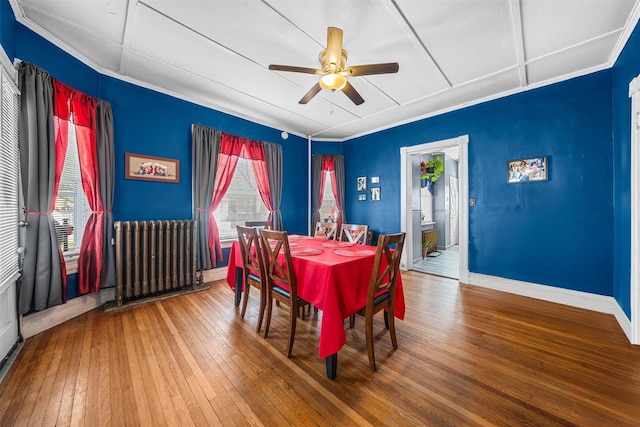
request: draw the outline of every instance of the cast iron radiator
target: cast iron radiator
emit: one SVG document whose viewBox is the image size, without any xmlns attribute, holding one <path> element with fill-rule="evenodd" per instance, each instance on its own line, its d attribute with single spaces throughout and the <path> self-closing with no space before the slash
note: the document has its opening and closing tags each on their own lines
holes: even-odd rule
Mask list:
<svg viewBox="0 0 640 427">
<path fill-rule="evenodd" d="M 197 222 L 193 220 L 159 220 L 155 221 L 115 221 L 116 285 L 116 304 L 121 307 L 124 301 L 153 295 L 199 285 L 201 279 L 196 278 L 197 249 Z"/>
</svg>

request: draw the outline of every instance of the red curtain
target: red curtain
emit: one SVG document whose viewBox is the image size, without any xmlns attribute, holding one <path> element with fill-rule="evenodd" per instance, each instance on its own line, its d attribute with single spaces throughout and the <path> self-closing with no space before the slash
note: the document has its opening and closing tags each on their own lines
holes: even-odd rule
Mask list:
<svg viewBox="0 0 640 427">
<path fill-rule="evenodd" d="M 82 187 L 90 208 L 91 213 L 84 228 L 78 263 L 78 292 L 82 294 L 99 291 L 102 266 L 104 208 L 99 191 L 98 174 L 98 164 L 96 150 L 96 114 L 97 100 L 82 93 L 52 78 L 54 89 L 54 115 L 68 126 L 69 120 L 72 116 L 75 128 L 81 174 Z M 64 155 L 61 162 L 64 163 Z"/>
<path fill-rule="evenodd" d="M 324 156 L 322 166 L 322 177 L 320 185 L 320 195 L 319 206 L 321 206 L 324 192 L 324 186 L 325 178 L 324 173 L 329 173 L 331 181 L 332 187 L 332 191 L 338 212 L 342 210 L 339 200 L 337 190 L 337 181 L 336 177 L 334 160 L 333 156 Z M 342 223 L 342 216 L 338 214 L 336 216 L 337 230 L 340 231 Z"/>
<path fill-rule="evenodd" d="M 264 150 L 264 144 L 260 142 L 251 140 L 247 140 L 245 143 L 245 149 L 242 157 L 249 159 L 251 164 L 260 197 L 266 207 L 269 211 L 269 215 L 268 220 L 273 224 L 274 207 L 273 206 L 265 157 Z"/>
<path fill-rule="evenodd" d="M 57 196 L 61 177 L 64 165 L 64 161 L 68 144 L 68 121 L 60 119 L 54 115 L 55 154 L 56 158 L 54 186 L 52 197 L 52 204 L 50 209 L 52 213 L 55 208 L 55 203 Z M 62 301 L 66 302 L 67 281 L 66 266 L 63 253 L 59 246 L 58 247 L 59 258 L 61 267 L 62 287 Z"/>
<path fill-rule="evenodd" d="M 239 157 L 250 159 L 260 196 L 270 213 L 269 219 L 272 221 L 273 209 L 264 152 L 264 146 L 261 142 L 228 134 L 222 132 L 215 180 L 213 197 L 207 211 L 213 213 L 220 205 L 232 181 Z M 222 254 L 217 223 L 213 214 L 208 214 L 208 228 L 207 243 L 210 248 L 213 266 L 222 260 Z"/>
</svg>

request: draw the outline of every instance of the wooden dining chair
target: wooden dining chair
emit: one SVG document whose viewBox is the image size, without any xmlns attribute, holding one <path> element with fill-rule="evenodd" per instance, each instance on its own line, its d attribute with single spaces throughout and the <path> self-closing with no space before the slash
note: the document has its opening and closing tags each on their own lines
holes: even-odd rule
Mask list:
<svg viewBox="0 0 640 427">
<path fill-rule="evenodd" d="M 389 329 L 393 348 L 397 350 L 397 344 L 394 317 L 396 285 L 399 272 L 400 259 L 405 241 L 405 232 L 394 234 L 380 235 L 379 238 L 368 288 L 366 305 L 355 313 L 365 317 L 366 340 L 370 369 L 375 372 L 376 368 L 373 341 L 373 319 L 375 314 L 384 309 L 385 326 Z M 350 318 L 350 328 L 354 327 L 355 315 Z"/>
<path fill-rule="evenodd" d="M 348 242 L 356 244 L 366 244 L 367 240 L 368 232 L 368 225 L 350 224 L 342 224 L 340 234 L 339 240 Z"/>
<path fill-rule="evenodd" d="M 297 282 L 294 272 L 287 232 L 259 229 L 265 271 L 266 299 L 266 315 L 264 337 L 268 335 L 272 315 L 273 299 L 289 307 L 289 336 L 286 357 L 291 356 L 296 329 L 297 319 L 300 314 L 304 313 L 304 309 L 310 303 L 297 296 Z M 278 259 L 281 253 L 285 262 Z"/>
<path fill-rule="evenodd" d="M 246 227 L 265 228 L 270 230 L 274 229 L 273 228 L 271 221 L 245 221 L 245 227 Z"/>
<path fill-rule="evenodd" d="M 337 223 L 327 222 L 322 222 L 318 221 L 315 228 L 314 237 L 323 238 L 328 239 L 335 240 L 337 235 L 336 230 L 337 232 Z"/>
<path fill-rule="evenodd" d="M 260 292 L 259 312 L 257 321 L 256 332 L 260 332 L 263 320 L 266 301 L 266 287 L 264 284 L 264 264 L 260 247 L 260 241 L 257 228 L 247 227 L 237 226 L 237 231 L 243 266 L 243 273 L 244 293 L 240 317 L 244 320 L 251 287 L 257 288 Z"/>
</svg>

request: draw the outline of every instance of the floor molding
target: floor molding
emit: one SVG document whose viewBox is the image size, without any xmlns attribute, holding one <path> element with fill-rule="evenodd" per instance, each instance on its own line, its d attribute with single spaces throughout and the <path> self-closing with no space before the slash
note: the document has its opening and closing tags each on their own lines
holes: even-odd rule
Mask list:
<svg viewBox="0 0 640 427">
<path fill-rule="evenodd" d="M 631 333 L 631 323 L 617 302 L 613 297 L 578 291 L 551 286 L 532 283 L 474 273 L 469 273 L 469 284 L 542 300 L 585 309 L 614 315 L 621 328 L 630 341 Z"/>
<path fill-rule="evenodd" d="M 115 300 L 115 288 L 107 288 L 95 293 L 84 295 L 70 300 L 66 303 L 21 317 L 21 334 L 26 339 L 73 318 L 103 305 L 108 302 Z M 226 279 L 227 266 L 203 271 L 203 279 L 205 283 Z"/>
</svg>

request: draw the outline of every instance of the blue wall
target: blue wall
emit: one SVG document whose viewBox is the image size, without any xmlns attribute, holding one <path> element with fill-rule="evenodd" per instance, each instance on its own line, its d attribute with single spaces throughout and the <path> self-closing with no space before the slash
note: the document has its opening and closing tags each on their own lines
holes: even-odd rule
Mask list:
<svg viewBox="0 0 640 427">
<path fill-rule="evenodd" d="M 613 186 L 614 224 L 613 229 L 614 243 L 612 247 L 614 263 L 613 282 L 613 295 L 629 318 L 631 317 L 630 288 L 631 207 L 630 182 L 631 168 L 631 100 L 629 96 L 629 84 L 640 72 L 640 30 L 637 25 L 613 68 L 612 75 L 613 135 Z"/>
<path fill-rule="evenodd" d="M 609 70 L 593 74 L 408 124 L 345 142 L 346 182 L 354 182 L 357 176 L 380 176 L 381 202 L 359 202 L 352 186 L 347 185 L 346 203 L 350 221 L 367 224 L 378 232 L 396 232 L 400 230 L 400 148 L 469 134 L 469 197 L 477 199 L 469 214 L 469 271 L 604 295 L 612 295 L 612 143 L 611 81 Z M 550 181 L 524 184 L 507 184 L 506 164 L 510 159 L 549 155 Z"/>
<path fill-rule="evenodd" d="M 14 57 L 15 49 L 15 16 L 8 1 L 4 0 L 0 2 L 0 42 L 5 52 L 10 59 Z"/>
</svg>

